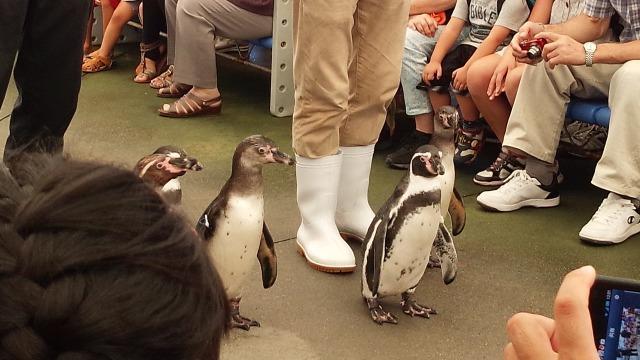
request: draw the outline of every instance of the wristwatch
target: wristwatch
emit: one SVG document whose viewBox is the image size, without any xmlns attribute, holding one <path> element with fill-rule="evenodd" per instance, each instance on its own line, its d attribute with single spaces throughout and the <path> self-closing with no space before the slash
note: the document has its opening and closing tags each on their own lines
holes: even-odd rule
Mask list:
<svg viewBox="0 0 640 360">
<path fill-rule="evenodd" d="M 585 52 L 585 64 L 587 67 L 591 67 L 593 65 L 593 61 L 594 55 L 596 51 L 597 45 L 593 42 L 587 42 L 583 45 Z"/>
</svg>

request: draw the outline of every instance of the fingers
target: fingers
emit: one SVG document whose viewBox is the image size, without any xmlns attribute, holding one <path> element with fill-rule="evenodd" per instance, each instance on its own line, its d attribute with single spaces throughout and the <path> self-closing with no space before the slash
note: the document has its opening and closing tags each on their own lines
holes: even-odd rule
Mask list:
<svg viewBox="0 0 640 360">
<path fill-rule="evenodd" d="M 504 360 L 519 360 L 518 356 L 512 343 L 509 343 L 505 348 L 503 354 L 503 356 Z"/>
<path fill-rule="evenodd" d="M 437 79 L 440 79 L 442 75 L 442 67 L 440 66 L 439 65 L 436 71 L 437 77 Z"/>
<path fill-rule="evenodd" d="M 557 331 L 557 340 L 560 347 L 560 356 L 575 359 L 598 359 L 594 341 L 591 320 L 588 306 L 590 290 L 595 280 L 596 274 L 595 269 L 589 265 L 573 271 L 566 275 L 555 300 L 554 309 Z"/>
<path fill-rule="evenodd" d="M 522 360 L 541 360 L 554 359 L 556 355 L 551 346 L 551 340 L 555 331 L 555 325 L 554 320 L 539 315 L 524 313 L 520 313 L 513 316 L 507 323 L 507 333 L 512 345 L 513 351 L 516 355 L 515 359 Z M 505 352 L 511 350 L 505 349 Z"/>
<path fill-rule="evenodd" d="M 495 85 L 496 83 L 497 71 L 493 73 L 488 86 L 487 92 L 487 96 L 489 96 L 489 100 L 493 100 L 494 96 L 495 89 L 496 89 Z"/>
</svg>

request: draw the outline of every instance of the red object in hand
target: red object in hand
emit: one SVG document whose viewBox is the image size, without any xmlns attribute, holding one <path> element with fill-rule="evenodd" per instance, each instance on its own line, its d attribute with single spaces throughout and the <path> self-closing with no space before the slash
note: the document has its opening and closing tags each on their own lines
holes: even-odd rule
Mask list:
<svg viewBox="0 0 640 360">
<path fill-rule="evenodd" d="M 539 59 L 542 55 L 542 50 L 547 43 L 548 43 L 546 39 L 542 38 L 538 38 L 536 39 L 528 40 L 520 42 L 520 47 L 527 52 L 527 57 L 532 60 Z"/>
</svg>

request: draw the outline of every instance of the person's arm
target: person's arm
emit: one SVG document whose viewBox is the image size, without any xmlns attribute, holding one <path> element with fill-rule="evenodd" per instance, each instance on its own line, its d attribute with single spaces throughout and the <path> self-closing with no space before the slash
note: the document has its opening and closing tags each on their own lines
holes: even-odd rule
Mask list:
<svg viewBox="0 0 640 360">
<path fill-rule="evenodd" d="M 454 17 L 452 17 L 447 25 L 445 29 L 440 36 L 437 42 L 431 57 L 430 62 L 438 63 L 442 63 L 443 59 L 456 42 L 466 23 L 464 20 Z"/>
<path fill-rule="evenodd" d="M 410 15 L 414 15 L 428 13 L 432 13 L 444 11 L 448 10 L 454 7 L 456 3 L 456 0 L 412 0 L 410 6 Z"/>
<path fill-rule="evenodd" d="M 545 24 L 549 23 L 551 15 L 552 7 L 555 0 L 537 0 L 529 16 L 528 20 L 532 22 Z"/>
<path fill-rule="evenodd" d="M 479 46 L 463 67 L 456 69 L 453 73 L 453 87 L 460 91 L 466 89 L 467 85 L 467 72 L 471 65 L 477 60 L 481 58 L 494 53 L 498 47 L 511 32 L 509 29 L 501 26 L 493 26 L 488 36 Z"/>
<path fill-rule="evenodd" d="M 446 55 L 453 46 L 458 38 L 466 23 L 464 20 L 453 16 L 440 36 L 437 42 L 429 62 L 424 68 L 422 76 L 425 83 L 430 84 L 430 80 L 439 79 L 442 75 L 442 68 L 441 63 Z"/>
<path fill-rule="evenodd" d="M 621 64 L 633 60 L 640 60 L 640 39 L 625 43 L 602 43 L 597 46 L 593 61 L 594 63 L 609 64 Z"/>
<path fill-rule="evenodd" d="M 597 40 L 606 34 L 610 26 L 611 17 L 600 18 L 592 17 L 583 13 L 570 19 L 567 22 L 559 24 L 544 25 L 540 25 L 538 32 L 551 32 L 568 36 L 581 43 Z"/>
</svg>

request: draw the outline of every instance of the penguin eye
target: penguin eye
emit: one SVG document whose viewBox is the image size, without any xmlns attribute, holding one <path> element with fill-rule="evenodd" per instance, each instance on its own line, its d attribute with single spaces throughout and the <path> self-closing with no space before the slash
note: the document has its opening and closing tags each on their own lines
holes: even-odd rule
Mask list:
<svg viewBox="0 0 640 360">
<path fill-rule="evenodd" d="M 264 154 L 266 151 L 267 150 L 263 147 L 260 147 L 258 150 L 258 151 L 260 154 Z"/>
</svg>

